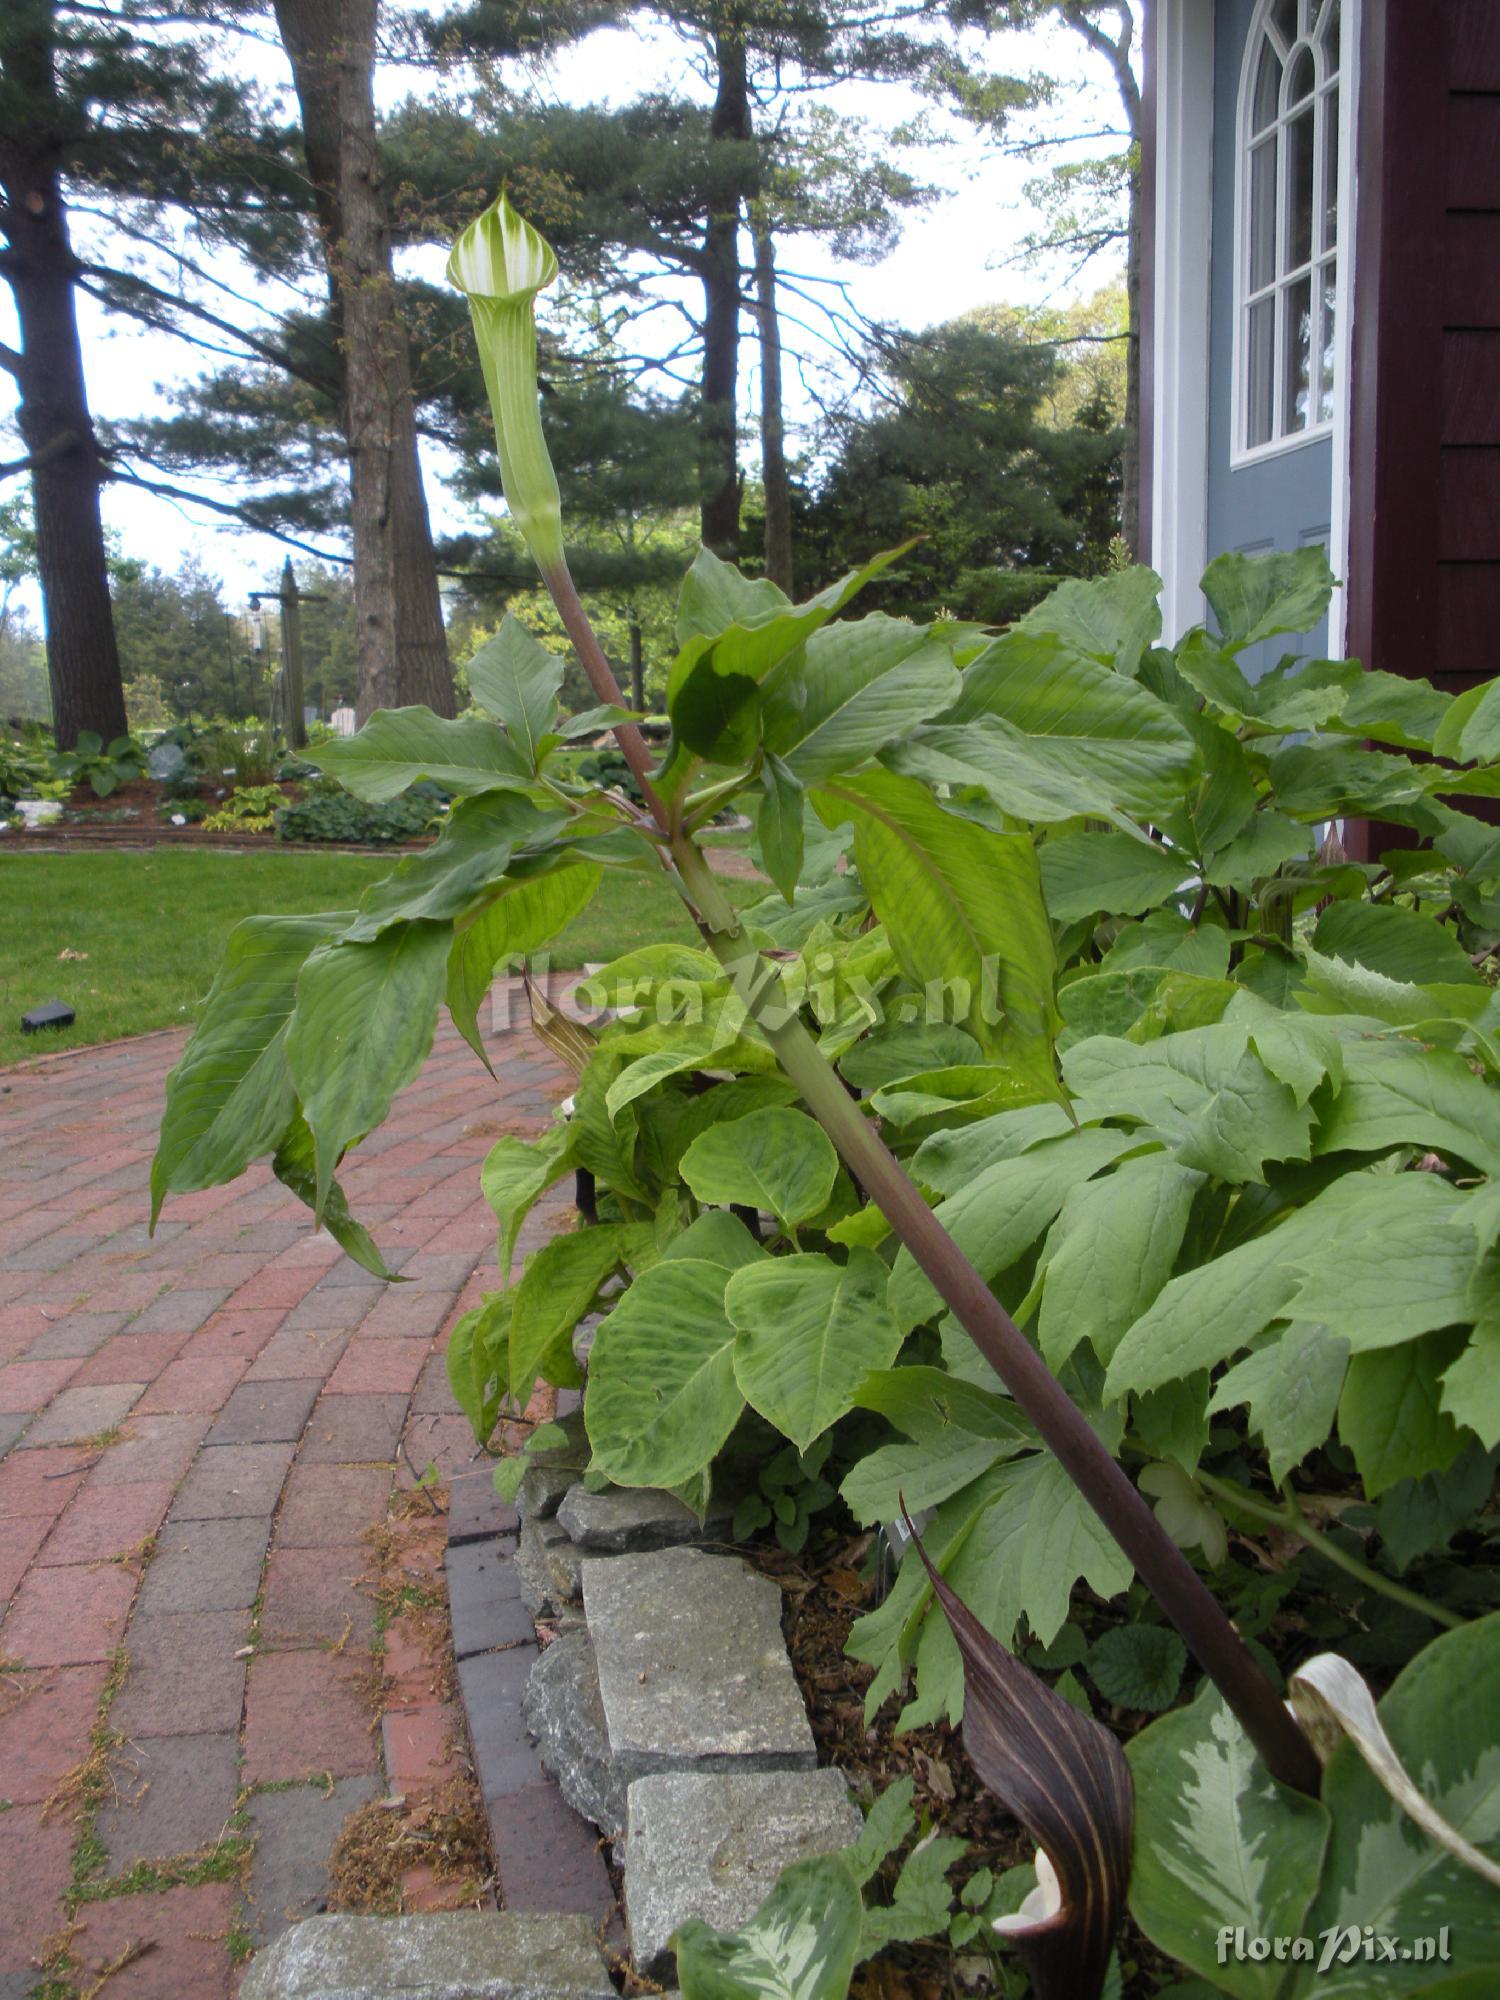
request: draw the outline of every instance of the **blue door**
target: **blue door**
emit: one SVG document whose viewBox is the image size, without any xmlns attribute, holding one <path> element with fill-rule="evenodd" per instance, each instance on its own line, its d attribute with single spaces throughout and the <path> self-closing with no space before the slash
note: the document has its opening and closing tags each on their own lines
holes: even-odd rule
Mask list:
<svg viewBox="0 0 1500 2000">
<path fill-rule="evenodd" d="M 1210 320 L 1209 555 L 1329 544 L 1333 486 L 1337 273 L 1340 250 L 1339 125 L 1340 0 L 1218 0 L 1215 16 L 1214 135 Z M 1254 677 L 1273 666 L 1285 647 L 1275 640 L 1242 657 Z M 1327 649 L 1326 623 L 1297 648 L 1316 657 Z"/>
</svg>

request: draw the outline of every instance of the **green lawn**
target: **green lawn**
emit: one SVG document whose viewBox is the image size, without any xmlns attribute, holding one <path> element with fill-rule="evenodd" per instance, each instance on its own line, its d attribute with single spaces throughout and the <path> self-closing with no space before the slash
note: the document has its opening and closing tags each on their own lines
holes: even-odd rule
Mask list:
<svg viewBox="0 0 1500 2000">
<path fill-rule="evenodd" d="M 212 978 L 228 933 L 246 915 L 351 907 L 368 884 L 389 872 L 393 857 L 277 851 L 164 849 L 139 853 L 0 854 L 0 1065 L 73 1045 L 97 1042 L 189 1021 Z M 667 882 L 642 875 L 607 875 L 595 900 L 556 942 L 551 962 L 560 969 L 611 958 L 642 943 L 693 936 L 691 925 Z M 79 1018 L 68 1031 L 23 1036 L 18 1025 L 22 1012 L 54 998 L 74 1007 Z M 738 904 L 757 900 L 767 885 L 732 881 L 724 886 Z"/>
</svg>

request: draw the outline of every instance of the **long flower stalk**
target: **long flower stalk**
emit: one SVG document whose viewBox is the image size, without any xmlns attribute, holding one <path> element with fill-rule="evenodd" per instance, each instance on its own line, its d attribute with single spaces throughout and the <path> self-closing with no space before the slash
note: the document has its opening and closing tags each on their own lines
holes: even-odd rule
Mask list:
<svg viewBox="0 0 1500 2000">
<path fill-rule="evenodd" d="M 697 844 L 672 818 L 650 781 L 651 759 L 638 728 L 625 722 L 614 731 L 670 855 L 673 877 L 709 945 L 785 1071 L 855 1176 L 1127 1556 L 1240 1721 L 1273 1775 L 1303 1793 L 1317 1794 L 1321 1769 L 1314 1750 L 1212 1595 L 1107 1448 L 951 1237 L 827 1062 L 799 1016 L 782 1001 L 775 966 L 753 946 Z M 553 474 L 537 409 L 533 312 L 536 292 L 556 274 L 552 252 L 503 197 L 456 242 L 448 272 L 470 302 L 490 387 L 507 502 L 526 539 L 599 702 L 620 706 L 622 692 L 579 600 L 565 557 Z"/>
</svg>

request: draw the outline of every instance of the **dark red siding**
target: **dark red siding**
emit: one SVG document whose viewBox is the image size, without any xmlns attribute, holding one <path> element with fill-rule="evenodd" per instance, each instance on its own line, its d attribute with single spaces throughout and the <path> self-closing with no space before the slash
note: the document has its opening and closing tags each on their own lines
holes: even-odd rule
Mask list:
<svg viewBox="0 0 1500 2000">
<path fill-rule="evenodd" d="M 1350 649 L 1373 666 L 1429 677 L 1453 690 L 1500 672 L 1500 0 L 1365 0 L 1359 145 L 1349 571 Z"/>
</svg>

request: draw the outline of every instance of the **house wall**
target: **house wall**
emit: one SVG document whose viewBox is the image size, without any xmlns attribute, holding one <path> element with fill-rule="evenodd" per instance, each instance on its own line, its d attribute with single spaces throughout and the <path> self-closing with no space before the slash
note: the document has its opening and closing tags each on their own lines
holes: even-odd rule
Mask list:
<svg viewBox="0 0 1500 2000">
<path fill-rule="evenodd" d="M 1366 0 L 1363 33 L 1351 440 L 1350 650 L 1373 666 L 1429 678 L 1454 691 L 1500 672 L 1500 4 L 1495 0 Z"/>
</svg>

